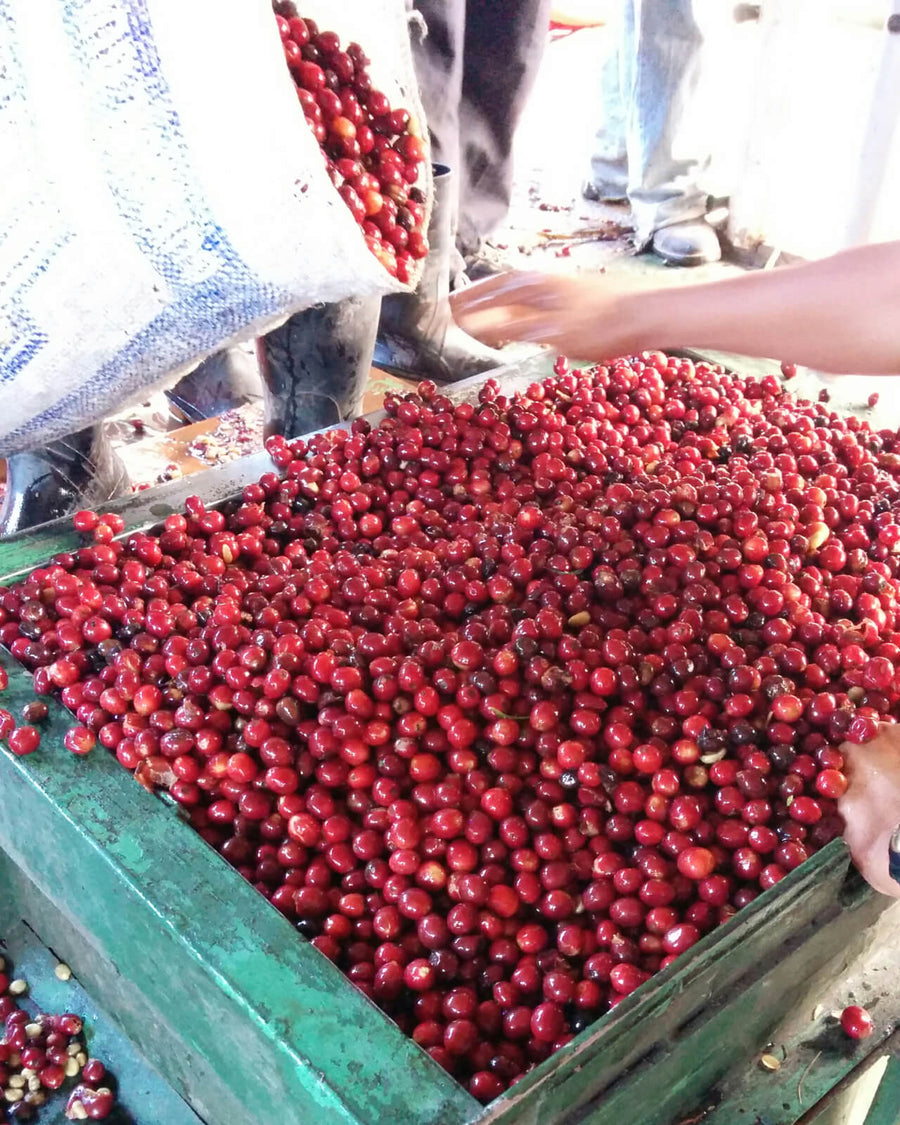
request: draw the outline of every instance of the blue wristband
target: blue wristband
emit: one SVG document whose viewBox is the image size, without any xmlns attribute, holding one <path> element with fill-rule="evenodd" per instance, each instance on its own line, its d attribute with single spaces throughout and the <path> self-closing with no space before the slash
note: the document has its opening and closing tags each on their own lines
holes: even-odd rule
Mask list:
<svg viewBox="0 0 900 1125">
<path fill-rule="evenodd" d="M 892 879 L 900 884 L 900 826 L 899 825 L 891 837 L 889 845 L 889 874 Z"/>
</svg>

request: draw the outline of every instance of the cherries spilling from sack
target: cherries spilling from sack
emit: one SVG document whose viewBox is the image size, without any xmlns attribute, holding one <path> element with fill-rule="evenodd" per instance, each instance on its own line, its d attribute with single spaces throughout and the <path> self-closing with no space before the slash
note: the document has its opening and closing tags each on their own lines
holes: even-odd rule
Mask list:
<svg viewBox="0 0 900 1125">
<path fill-rule="evenodd" d="M 427 152 L 417 121 L 405 108 L 393 108 L 385 94 L 373 86 L 367 56 L 358 43 L 349 43 L 344 50 L 336 33 L 320 30 L 314 21 L 296 16 L 292 5 L 275 5 L 286 14 L 276 14 L 285 54 L 303 112 L 320 146 L 330 179 L 364 234 L 368 248 L 392 276 L 407 284 L 411 278 L 415 261 L 427 255 L 428 247 L 425 231 L 425 197 L 419 174 Z"/>
</svg>

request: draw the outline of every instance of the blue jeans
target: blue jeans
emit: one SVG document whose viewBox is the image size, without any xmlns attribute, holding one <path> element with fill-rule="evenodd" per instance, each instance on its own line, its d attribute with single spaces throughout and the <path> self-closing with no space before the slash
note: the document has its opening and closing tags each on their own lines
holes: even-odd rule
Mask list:
<svg viewBox="0 0 900 1125">
<path fill-rule="evenodd" d="M 698 186 L 698 179 L 709 162 L 709 154 L 685 135 L 685 125 L 696 126 L 695 95 L 703 37 L 694 17 L 692 0 L 622 0 L 618 45 L 602 69 L 601 84 L 604 121 L 597 131 L 591 165 L 591 179 L 607 196 L 627 197 L 632 207 L 637 245 L 644 247 L 658 228 L 705 216 L 707 196 Z"/>
</svg>

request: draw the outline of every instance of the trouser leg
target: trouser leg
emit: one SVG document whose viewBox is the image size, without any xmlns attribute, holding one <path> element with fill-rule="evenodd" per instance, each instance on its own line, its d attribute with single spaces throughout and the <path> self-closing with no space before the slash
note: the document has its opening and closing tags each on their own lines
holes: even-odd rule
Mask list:
<svg viewBox="0 0 900 1125">
<path fill-rule="evenodd" d="M 424 35 L 414 32 L 412 43 L 413 59 L 422 103 L 429 129 L 433 162 L 448 167 L 457 173 L 460 166 L 460 106 L 462 94 L 465 37 L 466 0 L 414 0 L 414 8 L 423 18 L 427 31 Z M 460 177 L 456 173 L 446 202 L 450 217 L 452 235 L 455 241 L 460 201 Z M 464 264 L 460 261 L 451 265 L 451 272 L 458 273 Z"/>
<path fill-rule="evenodd" d="M 468 0 L 466 11 L 462 93 L 460 112 L 460 199 L 458 245 L 464 254 L 476 253 L 484 237 L 503 221 L 510 205 L 513 175 L 512 151 L 515 131 L 532 89 L 548 37 L 550 0 Z"/>
<path fill-rule="evenodd" d="M 457 245 L 464 254 L 476 253 L 484 236 L 503 220 L 509 206 L 512 184 L 512 146 L 514 133 L 537 73 L 547 36 L 551 0 L 415 0 L 414 5 L 429 29 L 421 43 L 414 38 L 413 53 L 420 93 L 431 133 L 433 160 L 452 168 L 457 175 L 454 212 Z"/>
<path fill-rule="evenodd" d="M 613 199 L 627 198 L 628 170 L 626 134 L 626 107 L 623 95 L 623 73 L 624 58 L 622 37 L 624 12 L 619 12 L 619 23 L 610 29 L 615 41 L 601 67 L 599 87 L 600 121 L 594 135 L 588 182 L 596 191 L 590 198 Z"/>
<path fill-rule="evenodd" d="M 706 196 L 698 182 L 709 161 L 708 150 L 699 151 L 698 115 L 701 111 L 695 97 L 699 75 L 703 37 L 694 14 L 692 0 L 626 0 L 622 44 L 628 168 L 628 193 L 635 220 L 637 242 L 645 245 L 656 229 L 701 217 L 706 213 Z"/>
</svg>

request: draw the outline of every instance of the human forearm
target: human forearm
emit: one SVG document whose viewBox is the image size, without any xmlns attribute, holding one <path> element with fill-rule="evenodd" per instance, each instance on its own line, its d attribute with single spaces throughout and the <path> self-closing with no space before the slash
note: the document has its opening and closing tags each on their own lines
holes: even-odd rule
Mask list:
<svg viewBox="0 0 900 1125">
<path fill-rule="evenodd" d="M 757 271 L 724 281 L 654 290 L 627 291 L 620 276 L 590 275 L 567 277 L 533 273 L 501 275 L 455 293 L 453 299 L 454 313 L 466 331 L 495 346 L 514 340 L 534 341 L 581 360 L 603 361 L 615 356 L 654 348 L 703 347 L 784 360 L 838 373 L 900 374 L 900 241 L 855 249 L 815 263 L 773 271 Z"/>
<path fill-rule="evenodd" d="M 832 372 L 900 373 L 900 242 L 858 248 L 821 261 L 775 271 L 755 272 L 725 281 L 622 295 L 620 312 L 627 322 L 636 348 L 706 347 L 752 355 L 769 356 Z"/>
</svg>

